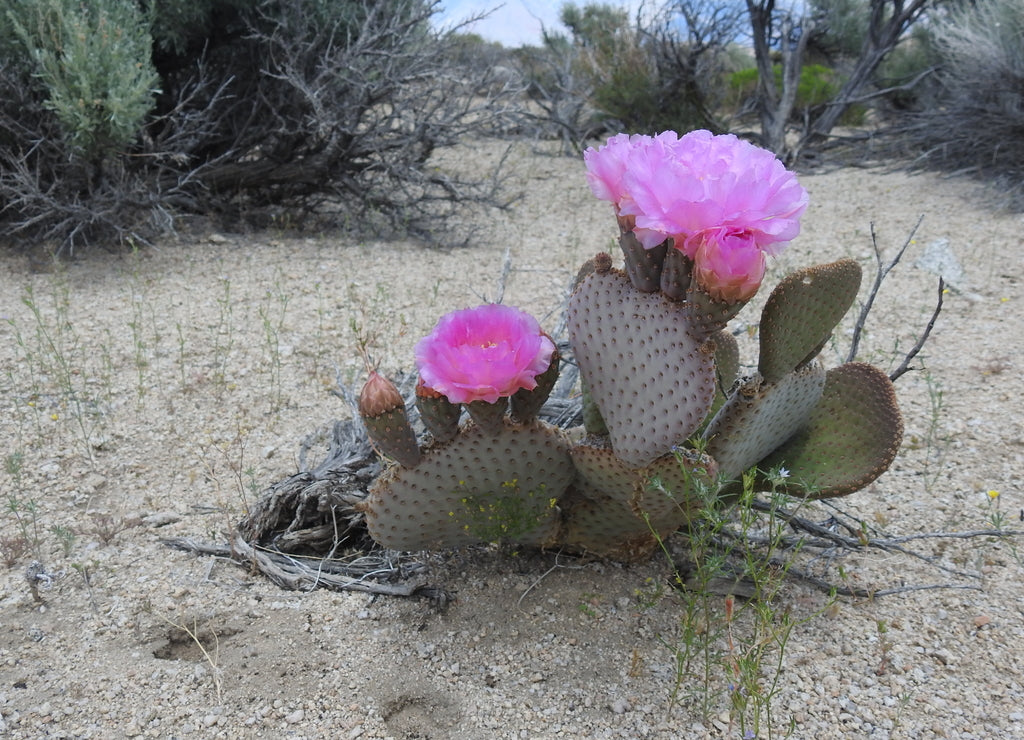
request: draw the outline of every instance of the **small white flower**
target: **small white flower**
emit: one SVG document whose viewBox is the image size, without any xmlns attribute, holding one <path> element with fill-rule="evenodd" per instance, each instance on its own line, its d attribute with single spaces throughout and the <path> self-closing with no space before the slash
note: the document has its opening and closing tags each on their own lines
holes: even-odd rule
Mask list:
<svg viewBox="0 0 1024 740">
<path fill-rule="evenodd" d="M 790 477 L 790 473 L 785 467 L 780 467 L 778 471 L 778 477 L 781 479 L 786 479 Z"/>
</svg>

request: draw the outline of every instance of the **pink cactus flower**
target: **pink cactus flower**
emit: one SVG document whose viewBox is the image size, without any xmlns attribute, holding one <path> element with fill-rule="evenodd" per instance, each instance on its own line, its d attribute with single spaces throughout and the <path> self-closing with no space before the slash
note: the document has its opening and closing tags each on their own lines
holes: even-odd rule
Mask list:
<svg viewBox="0 0 1024 740">
<path fill-rule="evenodd" d="M 731 135 L 716 136 L 701 129 L 681 136 L 667 130 L 655 137 L 617 135 L 598 150 L 588 149 L 584 156 L 589 184 L 596 197 L 615 203 L 618 216 L 635 217 L 635 235 L 647 249 L 672 236 L 678 246 L 695 234 L 710 228 L 725 227 L 750 232 L 759 248 L 769 254 L 778 254 L 799 232 L 799 219 L 807 205 L 807 193 L 772 153 Z"/>
<path fill-rule="evenodd" d="M 586 178 L 593 194 L 599 199 L 611 202 L 615 207 L 617 216 L 627 210 L 635 211 L 632 201 L 632 195 L 626 187 L 625 177 L 634 160 L 642 153 L 653 146 L 661 146 L 674 144 L 678 137 L 674 131 L 667 131 L 655 136 L 618 134 L 610 138 L 606 144 L 597 149 L 589 148 L 584 152 L 584 162 L 587 170 Z M 627 219 L 632 225 L 632 218 Z"/>
<path fill-rule="evenodd" d="M 548 369 L 555 347 L 550 338 L 543 334 L 537 320 L 517 308 L 496 304 L 486 304 L 478 307 L 452 312 L 442 317 L 432 332 L 417 343 L 413 351 L 423 384 L 447 397 L 452 403 L 467 403 L 480 400 L 492 403 L 521 389 L 533 390 L 537 385 L 535 377 Z"/>
<path fill-rule="evenodd" d="M 687 239 L 687 247 L 694 249 L 694 276 L 699 287 L 713 299 L 732 303 L 749 300 L 758 290 L 765 274 L 766 260 L 764 252 L 758 247 L 754 235 L 745 231 L 738 231 L 728 227 L 722 227 L 701 232 Z"/>
</svg>

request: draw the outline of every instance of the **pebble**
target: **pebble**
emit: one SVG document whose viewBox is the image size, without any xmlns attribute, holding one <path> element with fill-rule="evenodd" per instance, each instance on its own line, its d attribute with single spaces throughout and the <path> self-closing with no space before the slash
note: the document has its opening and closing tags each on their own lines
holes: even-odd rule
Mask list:
<svg viewBox="0 0 1024 740">
<path fill-rule="evenodd" d="M 303 709 L 299 709 L 287 714 L 284 718 L 285 722 L 289 724 L 296 724 L 303 721 L 305 714 Z"/>
<path fill-rule="evenodd" d="M 609 705 L 609 707 L 613 713 L 621 715 L 631 710 L 632 707 L 629 701 L 623 698 L 619 698 L 612 701 Z"/>
<path fill-rule="evenodd" d="M 173 511 L 162 511 L 153 513 L 143 517 L 143 523 L 149 527 L 156 528 L 167 526 L 181 521 L 181 515 Z"/>
</svg>

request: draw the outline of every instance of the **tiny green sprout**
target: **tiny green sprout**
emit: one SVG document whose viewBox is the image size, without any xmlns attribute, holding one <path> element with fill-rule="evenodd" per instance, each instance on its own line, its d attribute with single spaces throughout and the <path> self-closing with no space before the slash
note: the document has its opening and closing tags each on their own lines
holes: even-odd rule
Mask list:
<svg viewBox="0 0 1024 740">
<path fill-rule="evenodd" d="M 860 525 L 861 525 L 857 532 L 857 538 L 861 545 L 866 546 L 870 544 L 870 539 L 869 535 L 867 531 L 867 525 L 865 521 L 861 521 Z"/>
</svg>

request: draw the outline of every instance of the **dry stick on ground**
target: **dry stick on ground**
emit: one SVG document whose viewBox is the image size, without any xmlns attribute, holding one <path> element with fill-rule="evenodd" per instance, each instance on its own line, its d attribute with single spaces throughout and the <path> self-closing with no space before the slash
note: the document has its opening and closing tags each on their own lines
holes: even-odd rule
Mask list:
<svg viewBox="0 0 1024 740">
<path fill-rule="evenodd" d="M 944 279 L 940 277 L 938 282 L 937 299 L 935 308 L 923 332 L 915 344 L 905 356 L 902 362 L 889 376 L 891 381 L 894 381 L 911 369 L 909 364 L 918 353 L 924 345 L 934 327 L 936 321 L 941 311 L 943 303 L 943 296 L 945 289 L 945 283 Z"/>
<path fill-rule="evenodd" d="M 817 523 L 768 502 L 755 500 L 751 507 L 787 523 L 798 535 L 775 540 L 748 534 L 740 535 L 724 530 L 725 539 L 742 540 L 743 545 L 775 545 L 790 549 L 817 549 L 833 557 L 837 554 L 874 549 L 908 556 L 920 560 L 941 571 L 965 578 L 978 579 L 979 575 L 941 565 L 935 558 L 905 547 L 906 543 L 922 540 L 947 539 L 970 539 L 980 537 L 1008 538 L 1024 536 L 1024 530 L 985 529 L 949 532 L 930 532 L 899 536 L 868 537 L 862 524 L 858 527 L 833 514 L 828 524 Z M 856 589 L 834 584 L 801 570 L 789 567 L 787 574 L 827 592 L 839 595 L 866 598 L 914 591 L 945 588 L 980 590 L 979 586 L 972 584 L 940 584 L 903 586 L 886 589 Z M 837 529 L 843 529 L 852 534 L 843 534 Z"/>
</svg>

